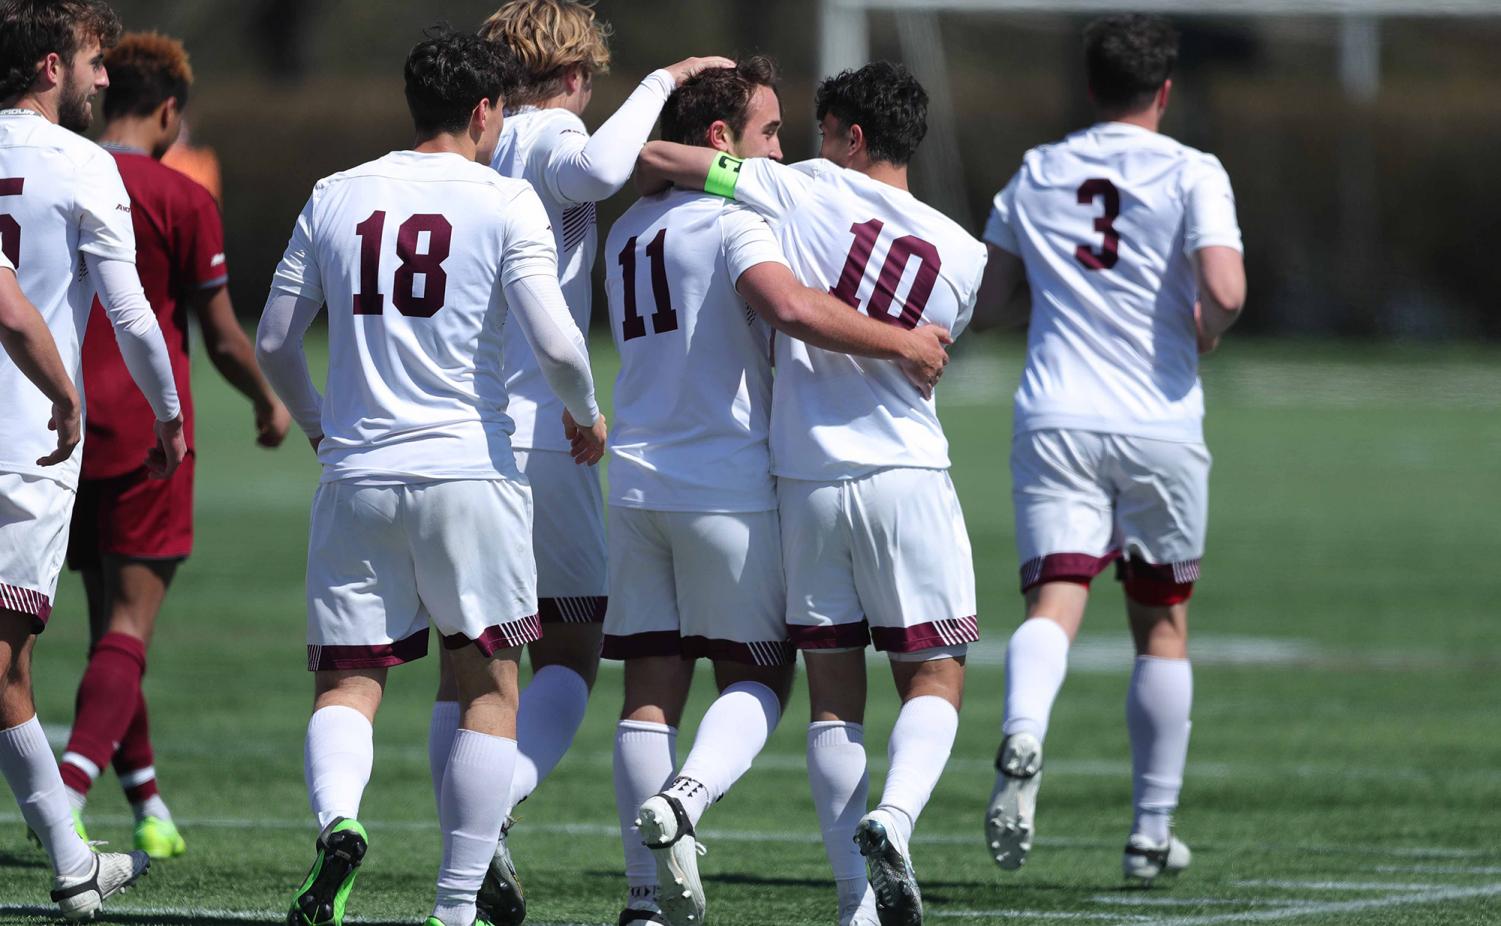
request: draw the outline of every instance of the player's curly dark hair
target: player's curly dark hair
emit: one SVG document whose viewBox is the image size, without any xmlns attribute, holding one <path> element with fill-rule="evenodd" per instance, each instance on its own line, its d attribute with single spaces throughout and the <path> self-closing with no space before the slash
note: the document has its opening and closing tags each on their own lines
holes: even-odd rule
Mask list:
<svg viewBox="0 0 1501 926">
<path fill-rule="evenodd" d="M 87 41 L 96 39 L 105 50 L 118 42 L 122 29 L 118 16 L 104 0 L 5 0 L 0 5 L 0 101 L 14 100 L 29 90 L 35 81 L 41 60 L 55 51 L 66 64 Z"/>
<path fill-rule="evenodd" d="M 425 39 L 414 47 L 405 64 L 405 95 L 417 133 L 425 137 L 447 132 L 460 132 L 467 126 L 474 107 L 484 99 L 500 106 L 520 85 L 523 75 L 515 59 L 503 45 L 486 41 L 477 35 L 455 32 L 444 25 L 429 29 Z"/>
<path fill-rule="evenodd" d="M 1157 16 L 1138 14 L 1106 16 L 1091 22 L 1084 31 L 1085 61 L 1089 87 L 1097 105 L 1107 111 L 1134 111 L 1145 107 L 1171 76 L 1177 61 L 1179 36 L 1176 30 L 1167 20 Z"/>
<path fill-rule="evenodd" d="M 123 36 L 119 43 L 107 53 L 105 60 L 110 82 L 103 104 L 105 119 L 111 120 L 124 116 L 147 116 L 169 99 L 176 99 L 179 111 L 186 107 L 194 77 L 187 52 L 179 40 L 154 32 L 132 32 Z"/>
<path fill-rule="evenodd" d="M 744 132 L 749 118 L 749 104 L 758 87 L 776 87 L 780 76 L 775 62 L 767 56 L 756 55 L 738 60 L 736 67 L 707 69 L 686 82 L 671 94 L 662 112 L 662 139 L 689 145 L 703 145 L 708 130 L 715 121 L 724 120 L 738 139 Z"/>
<path fill-rule="evenodd" d="M 896 62 L 878 61 L 855 70 L 848 70 L 822 80 L 816 92 L 816 113 L 819 120 L 830 114 L 846 127 L 858 124 L 866 141 L 868 153 L 873 160 L 900 165 L 907 164 L 926 135 L 928 94 L 907 68 Z"/>
</svg>

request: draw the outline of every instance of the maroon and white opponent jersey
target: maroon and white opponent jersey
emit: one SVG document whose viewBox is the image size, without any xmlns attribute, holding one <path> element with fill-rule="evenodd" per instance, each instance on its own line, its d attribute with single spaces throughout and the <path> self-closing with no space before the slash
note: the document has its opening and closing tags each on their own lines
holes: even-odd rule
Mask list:
<svg viewBox="0 0 1501 926">
<path fill-rule="evenodd" d="M 98 145 L 26 109 L 0 111 L 0 247 L 16 270 L 19 286 L 43 317 L 79 394 L 84 395 L 80 347 L 96 290 L 83 261 L 84 252 L 106 259 L 134 261 L 135 247 L 130 200 L 113 157 Z M 16 365 L 0 357 L 0 471 L 47 477 L 73 489 L 77 484 L 84 447 L 56 467 L 38 467 L 35 461 L 56 449 L 56 437 L 45 427 L 51 416 L 51 402 L 25 378 Z"/>
<path fill-rule="evenodd" d="M 546 213 L 531 187 L 456 154 L 399 151 L 320 181 L 300 216 L 272 286 L 297 296 L 326 303 L 329 317 L 329 369 L 322 410 L 324 481 L 359 479 L 397 483 L 428 480 L 516 478 L 501 348 L 507 313 L 503 285 L 534 275 L 556 276 L 556 255 Z"/>
<path fill-rule="evenodd" d="M 990 243 L 1023 259 L 1033 296 L 1027 362 L 1016 398 L 1015 430 L 1075 429 L 1185 442 L 1202 441 L 1203 394 L 1199 380 L 1194 308 L 1198 292 L 1190 255 L 1208 246 L 1242 248 L 1229 178 L 1218 160 L 1161 134 L 1128 124 L 1105 122 L 1028 152 L 1019 171 L 996 197 L 984 237 Z"/>
<path fill-rule="evenodd" d="M 821 159 L 788 166 L 760 157 L 742 162 L 733 196 L 766 217 L 779 238 L 790 266 L 804 285 L 826 290 L 870 317 L 909 329 L 928 324 L 943 325 L 957 338 L 970 321 L 986 259 L 985 247 L 956 223 L 903 190 Z M 889 467 L 949 468 L 948 446 L 932 398 L 924 398 L 895 362 L 856 357 L 812 347 L 792 337 L 777 337 L 771 440 L 774 474 L 788 478 L 825 481 L 848 479 Z"/>
<path fill-rule="evenodd" d="M 772 396 L 770 330 L 739 297 L 735 287 L 742 273 L 763 262 L 787 263 L 766 221 L 749 209 L 708 194 L 677 190 L 637 201 L 613 227 L 607 240 L 607 290 L 611 327 L 622 361 L 615 391 L 615 416 L 611 438 L 610 503 L 653 510 L 713 512 L 767 511 L 777 507 L 767 442 Z"/>
</svg>

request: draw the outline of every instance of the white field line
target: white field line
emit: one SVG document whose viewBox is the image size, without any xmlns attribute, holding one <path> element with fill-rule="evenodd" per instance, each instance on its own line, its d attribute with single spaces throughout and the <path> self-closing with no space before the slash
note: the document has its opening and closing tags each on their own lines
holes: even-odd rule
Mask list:
<svg viewBox="0 0 1501 926">
<path fill-rule="evenodd" d="M 1384 896 L 1344 901 L 1308 903 L 1293 907 L 1258 909 L 1194 916 L 1153 919 L 1160 926 L 1217 926 L 1228 923 L 1269 922 L 1314 917 L 1323 917 L 1385 909 L 1401 906 L 1438 903 L 1501 895 L 1501 883 L 1474 887 L 1439 887 L 1428 885 L 1424 890 L 1405 894 L 1396 893 Z M 1122 919 L 1122 923 L 1134 922 Z"/>
<path fill-rule="evenodd" d="M 1011 920 L 1023 922 L 1035 920 L 1086 921 L 1120 923 L 1156 922 L 1156 918 L 1148 916 L 1131 916 L 1118 913 L 1073 912 L 1069 911 L 1035 911 L 1019 909 L 973 910 L 927 909 L 923 912 L 926 918 L 957 918 Z"/>
<path fill-rule="evenodd" d="M 1421 865 L 1399 866 L 1384 865 L 1376 867 L 1372 870 L 1383 873 L 1440 874 L 1463 875 L 1494 875 L 1501 874 L 1501 866 L 1464 866 L 1442 865 Z"/>
<path fill-rule="evenodd" d="M 205 920 L 268 923 L 281 923 L 286 916 L 285 912 L 268 910 L 258 911 L 166 906 L 136 907 L 122 906 L 112 903 L 103 915 L 105 922 L 153 917 L 164 917 L 191 923 Z M 18 904 L 0 904 L 0 912 L 43 917 L 55 922 L 58 914 L 58 908 Z M 390 922 L 386 919 L 349 916 L 344 922 L 357 923 Z M 595 924 L 566 923 L 551 921 L 539 921 L 534 926 L 595 926 Z"/>
<path fill-rule="evenodd" d="M 1208 906 L 1266 907 L 1292 907 L 1308 905 L 1314 901 L 1290 899 L 1156 897 L 1133 893 L 1115 895 L 1097 895 L 1091 898 L 1091 902 L 1108 906 L 1147 907 L 1152 908 L 1174 908 Z"/>
<path fill-rule="evenodd" d="M 1435 886 L 1430 883 L 1360 882 L 1348 881 L 1317 881 L 1274 879 L 1249 879 L 1230 882 L 1234 887 L 1267 888 L 1286 890 L 1349 892 L 1411 891 L 1419 891 L 1431 889 Z"/>
</svg>

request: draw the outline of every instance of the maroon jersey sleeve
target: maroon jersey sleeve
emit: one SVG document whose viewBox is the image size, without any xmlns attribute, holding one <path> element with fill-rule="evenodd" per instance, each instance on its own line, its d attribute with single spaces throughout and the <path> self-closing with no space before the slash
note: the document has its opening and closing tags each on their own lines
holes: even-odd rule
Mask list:
<svg viewBox="0 0 1501 926">
<path fill-rule="evenodd" d="M 227 283 L 227 268 L 222 220 L 218 205 L 209 192 L 189 179 L 184 185 L 189 190 L 187 207 L 181 221 L 174 226 L 177 236 L 173 250 L 179 261 L 179 278 L 193 289 L 212 289 Z"/>
</svg>

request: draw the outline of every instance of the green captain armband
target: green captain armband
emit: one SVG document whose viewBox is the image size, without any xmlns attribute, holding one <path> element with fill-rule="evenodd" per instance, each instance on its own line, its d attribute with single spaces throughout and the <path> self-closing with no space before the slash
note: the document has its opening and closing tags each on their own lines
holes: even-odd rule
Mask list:
<svg viewBox="0 0 1501 926">
<path fill-rule="evenodd" d="M 743 160 L 721 152 L 712 162 L 704 186 L 705 192 L 733 200 Z"/>
</svg>

